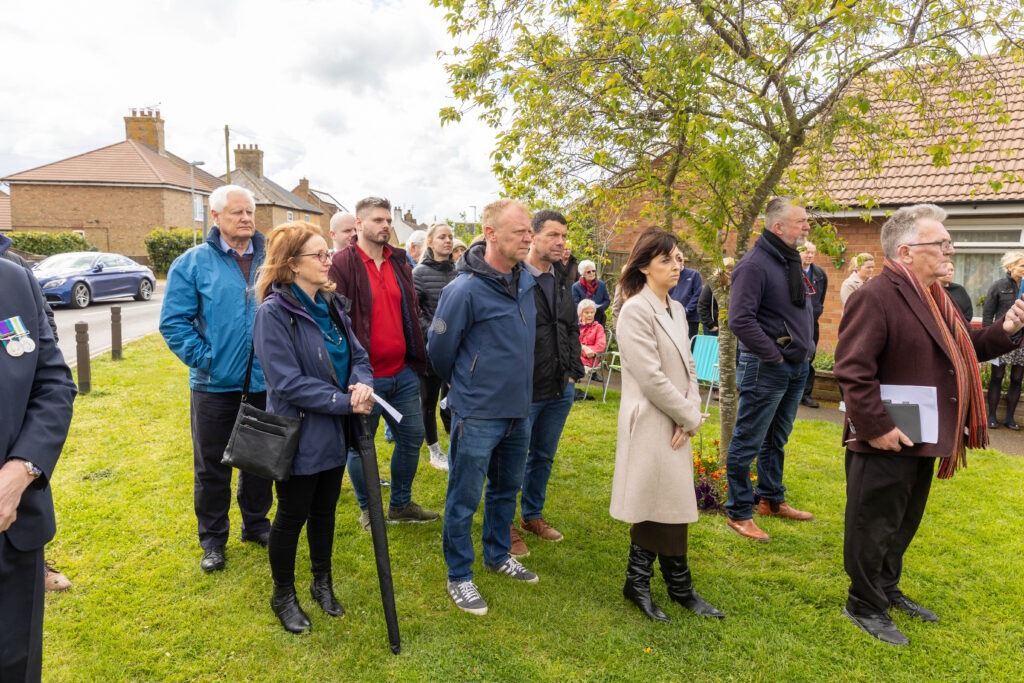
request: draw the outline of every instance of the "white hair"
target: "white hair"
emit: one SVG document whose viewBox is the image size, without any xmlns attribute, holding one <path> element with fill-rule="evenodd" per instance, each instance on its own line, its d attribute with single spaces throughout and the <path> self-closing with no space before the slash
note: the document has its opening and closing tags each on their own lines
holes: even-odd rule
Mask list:
<svg viewBox="0 0 1024 683">
<path fill-rule="evenodd" d="M 578 263 L 578 271 L 581 273 L 588 269 L 588 267 L 594 268 L 596 272 L 596 265 L 594 261 L 590 260 L 584 260 Z"/>
<path fill-rule="evenodd" d="M 236 185 L 224 185 L 217 188 L 210 194 L 209 201 L 209 210 L 219 213 L 223 211 L 227 204 L 229 194 L 245 194 L 248 198 L 251 204 L 255 207 L 255 197 L 252 191 L 246 188 Z"/>
<path fill-rule="evenodd" d="M 419 245 L 421 246 L 425 244 L 427 237 L 427 233 L 422 230 L 415 230 L 409 236 L 405 244 L 405 248 L 407 248 L 411 245 Z"/>
<path fill-rule="evenodd" d="M 579 303 L 577 307 L 577 317 L 581 317 L 584 310 L 590 309 L 597 310 L 597 305 L 593 300 L 589 299 L 582 299 Z"/>
</svg>

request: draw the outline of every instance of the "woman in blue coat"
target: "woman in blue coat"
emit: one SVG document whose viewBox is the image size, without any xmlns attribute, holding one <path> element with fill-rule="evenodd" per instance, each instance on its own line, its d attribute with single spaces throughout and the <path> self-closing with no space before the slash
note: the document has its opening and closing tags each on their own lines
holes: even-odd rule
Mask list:
<svg viewBox="0 0 1024 683">
<path fill-rule="evenodd" d="M 573 284 L 572 289 L 574 303 L 577 307 L 582 299 L 589 299 L 594 301 L 597 308 L 595 319 L 603 327 L 606 323 L 606 311 L 611 303 L 607 288 L 604 282 L 597 278 L 595 262 L 588 260 L 579 262 L 579 270 L 581 274 L 579 280 Z"/>
<path fill-rule="evenodd" d="M 296 634 L 309 630 L 311 623 L 298 602 L 295 589 L 295 560 L 300 531 L 306 525 L 312 575 L 311 596 L 330 617 L 345 614 L 333 592 L 331 564 L 337 502 L 346 458 L 346 415 L 369 414 L 373 405 L 372 371 L 367 354 L 351 331 L 350 322 L 344 310 L 345 299 L 333 293 L 334 285 L 326 277 L 331 263 L 325 240 L 315 226 L 302 222 L 282 224 L 268 235 L 266 259 L 256 285 L 257 298 L 262 302 L 256 316 L 253 343 L 267 382 L 267 410 L 278 415 L 303 416 L 300 440 L 289 480 L 276 483 L 278 506 L 270 533 L 268 552 L 274 584 L 271 606 L 285 629 Z"/>
</svg>

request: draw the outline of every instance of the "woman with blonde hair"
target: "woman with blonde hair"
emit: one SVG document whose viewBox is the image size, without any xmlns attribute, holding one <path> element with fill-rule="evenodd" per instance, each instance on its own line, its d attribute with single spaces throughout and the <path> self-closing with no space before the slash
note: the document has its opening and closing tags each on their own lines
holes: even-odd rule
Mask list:
<svg viewBox="0 0 1024 683">
<path fill-rule="evenodd" d="M 1020 397 L 1024 375 L 1024 348 L 1017 348 L 992 361 L 987 395 L 988 425 L 990 429 L 997 429 L 1000 424 L 997 413 L 998 407 L 1002 393 L 1002 385 L 1008 365 L 1011 369 L 1009 386 L 1006 395 L 1006 412 L 1003 424 L 1014 432 L 1022 428 L 1016 423 L 1014 415 Z M 1018 298 L 1024 269 L 1024 251 L 1011 251 L 1004 254 L 1001 259 L 1001 264 L 1005 272 L 1005 276 L 994 282 L 988 291 L 983 307 L 982 326 L 987 327 L 1004 315 Z"/>
<path fill-rule="evenodd" d="M 621 361 L 622 389 L 610 510 L 612 518 L 630 523 L 630 549 L 623 594 L 653 621 L 671 621 L 653 601 L 650 586 L 654 562 L 657 558 L 671 599 L 699 615 L 717 618 L 726 616 L 695 593 L 688 561 L 688 526 L 698 520 L 690 439 L 708 416 L 702 413 L 694 363 L 685 331 L 685 309 L 667 295 L 681 274 L 677 237 L 663 230 L 650 227 L 636 240 L 620 281 L 624 301 L 616 329 Z"/>
<path fill-rule="evenodd" d="M 352 332 L 343 297 L 333 293 L 334 287 L 327 276 L 331 261 L 326 242 L 316 227 L 303 221 L 277 226 L 267 237 L 266 257 L 256 284 L 257 299 L 262 302 L 256 314 L 253 345 L 266 379 L 268 412 L 302 418 L 300 440 L 288 480 L 275 482 L 278 504 L 269 537 L 268 553 L 273 581 L 272 609 L 286 631 L 299 634 L 312 628 L 310 620 L 299 604 L 295 589 L 295 561 L 300 531 L 306 526 L 312 577 L 310 595 L 329 616 L 342 616 L 345 611 L 334 595 L 332 581 L 332 559 L 336 506 L 341 487 L 349 433 L 346 417 L 352 414 L 369 414 L 373 406 L 371 368 L 368 356 Z"/>
<path fill-rule="evenodd" d="M 873 255 L 869 253 L 860 253 L 851 259 L 851 263 L 850 267 L 851 273 L 847 279 L 841 284 L 840 295 L 841 304 L 845 306 L 846 301 L 852 293 L 858 289 L 873 275 L 875 268 L 875 259 Z"/>
</svg>

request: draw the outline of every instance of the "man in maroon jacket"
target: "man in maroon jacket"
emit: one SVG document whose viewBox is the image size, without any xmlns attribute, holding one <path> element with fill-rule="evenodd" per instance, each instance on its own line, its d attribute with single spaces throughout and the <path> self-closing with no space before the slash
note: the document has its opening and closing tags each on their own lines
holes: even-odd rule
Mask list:
<svg viewBox="0 0 1024 683">
<path fill-rule="evenodd" d="M 882 227 L 881 239 L 886 258 L 883 271 L 847 301 L 840 328 L 834 370 L 845 399 L 848 420 L 845 428 L 847 495 L 845 519 L 844 564 L 851 581 L 843 613 L 860 628 L 881 641 L 902 646 L 910 641 L 891 620 L 887 609 L 894 608 L 926 622 L 938 622 L 936 614 L 913 601 L 900 590 L 903 557 L 922 519 L 937 459 L 940 478 L 948 478 L 965 463 L 965 448 L 984 448 L 988 440 L 985 408 L 977 362 L 1002 354 L 1019 344 L 1024 320 L 1024 303 L 1019 299 L 1003 318 L 981 331 L 968 327 L 937 279 L 946 273 L 955 248 L 942 222 L 947 214 L 936 205 L 924 204 L 901 208 Z M 907 385 L 934 390 L 935 409 L 920 408 L 934 419 L 901 421 L 901 430 L 883 402 L 882 391 L 908 393 Z M 918 442 L 907 436 L 922 427 Z"/>
<path fill-rule="evenodd" d="M 412 274 L 405 250 L 388 245 L 392 227 L 391 204 L 386 198 L 367 197 L 356 204 L 356 236 L 348 246 L 334 254 L 329 276 L 337 285 L 337 292 L 352 300 L 350 315 L 354 333 L 369 354 L 374 376 L 374 391 L 403 415 L 400 423 L 385 415 L 391 427 L 395 443 L 391 463 L 391 497 L 386 519 L 390 523 L 419 523 L 437 520 L 440 514 L 422 508 L 411 499 L 411 488 L 417 469 L 424 432 L 420 403 L 418 374 L 426 369 L 426 354 Z M 350 449 L 348 457 L 348 470 L 361 512 L 360 520 L 365 530 L 370 527 L 360 453 Z M 370 417 L 371 428 L 376 430 L 383 408 L 377 403 Z"/>
</svg>

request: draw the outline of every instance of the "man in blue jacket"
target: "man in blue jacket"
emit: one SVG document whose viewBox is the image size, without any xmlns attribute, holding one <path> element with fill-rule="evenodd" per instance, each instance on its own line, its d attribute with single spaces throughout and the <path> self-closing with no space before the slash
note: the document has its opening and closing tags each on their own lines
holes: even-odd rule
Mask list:
<svg viewBox="0 0 1024 683">
<path fill-rule="evenodd" d="M 37 681 L 41 680 L 44 597 L 44 546 L 55 535 L 55 521 L 50 481 L 69 429 L 76 388 L 48 323 L 42 296 L 34 277 L 25 269 L 0 258 L 0 385 L 5 388 L 0 407 L 0 571 L 0 681 Z"/>
<path fill-rule="evenodd" d="M 806 210 L 791 198 L 777 197 L 768 202 L 763 233 L 733 271 L 728 323 L 741 344 L 737 369 L 739 401 L 735 427 L 727 456 L 728 497 L 726 507 L 729 528 L 744 537 L 766 543 L 770 537 L 753 522 L 754 492 L 750 479 L 750 463 L 757 458 L 758 514 L 803 521 L 813 519 L 813 515 L 793 508 L 786 502 L 783 475 L 785 448 L 805 386 L 808 361 L 814 350 L 811 290 L 803 273 L 798 247 L 802 246 L 810 230 Z"/>
<path fill-rule="evenodd" d="M 241 186 L 220 186 L 210 196 L 210 208 L 215 224 L 204 243 L 186 251 L 170 267 L 159 329 L 170 349 L 190 368 L 191 420 L 194 455 L 194 502 L 200 545 L 204 553 L 199 567 L 207 573 L 225 568 L 225 547 L 228 540 L 232 469 L 220 463 L 240 405 L 257 304 L 254 288 L 258 268 L 265 258 L 264 236 L 256 231 L 254 219 L 255 203 L 252 193 Z M 271 481 L 240 471 L 237 498 L 242 517 L 241 539 L 266 547 L 271 526 L 267 516 L 272 503 Z M 264 409 L 266 397 L 263 373 L 257 360 L 253 363 L 248 403 Z"/>
<path fill-rule="evenodd" d="M 487 614 L 487 606 L 473 581 L 474 547 L 471 532 L 473 518 L 484 492 L 483 551 L 485 568 L 518 581 L 535 584 L 539 578 L 510 555 L 510 530 L 529 446 L 536 308 L 533 276 L 523 267 L 532 239 L 530 214 L 524 205 L 506 198 L 488 205 L 482 212 L 485 241 L 471 245 L 458 264 L 459 275 L 443 290 L 429 334 L 428 353 L 437 374 L 451 384 L 447 402 L 452 413 L 448 490 L 444 517 L 443 548 L 448 570 L 447 591 L 459 609 L 478 615 Z"/>
<path fill-rule="evenodd" d="M 685 258 L 681 253 L 678 257 L 681 268 L 680 276 L 677 284 L 669 290 L 669 297 L 679 302 L 685 308 L 689 338 L 699 335 L 700 317 L 698 306 L 703 286 L 702 278 L 696 270 L 685 267 Z"/>
</svg>

